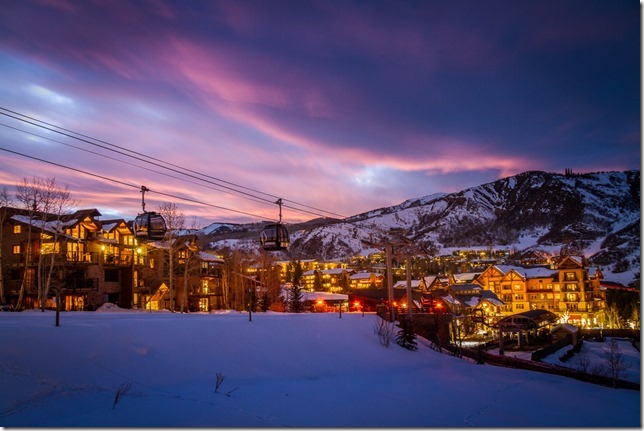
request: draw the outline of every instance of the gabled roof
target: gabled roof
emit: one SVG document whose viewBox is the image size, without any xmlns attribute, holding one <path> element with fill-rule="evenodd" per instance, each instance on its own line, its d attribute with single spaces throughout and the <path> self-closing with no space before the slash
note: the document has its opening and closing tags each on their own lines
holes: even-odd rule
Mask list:
<svg viewBox="0 0 644 431">
<path fill-rule="evenodd" d="M 503 274 L 506 275 L 510 272 L 513 271 L 523 278 L 525 279 L 544 278 L 551 278 L 558 272 L 549 268 L 543 267 L 535 267 L 527 268 L 519 266 L 511 265 L 493 265 L 494 269 L 495 268 Z"/>
<path fill-rule="evenodd" d="M 568 265 L 572 265 L 576 267 L 583 267 L 584 265 L 585 260 L 583 256 L 579 256 L 569 255 L 571 256 L 566 256 L 557 264 L 557 268 Z"/>
<path fill-rule="evenodd" d="M 579 329 L 577 326 L 567 323 L 562 323 L 552 328 L 551 333 L 561 330 L 563 330 L 570 333 L 575 333 L 579 331 Z"/>
<path fill-rule="evenodd" d="M 381 278 L 385 276 L 384 275 L 379 273 L 365 272 L 357 272 L 359 273 L 352 274 L 350 277 L 351 280 L 370 279 L 373 277 L 377 278 Z"/>
<path fill-rule="evenodd" d="M 406 280 L 402 280 L 397 282 L 393 285 L 394 289 L 405 289 L 407 288 L 407 284 Z M 422 280 L 410 280 L 410 284 L 412 289 L 418 289 L 420 285 L 421 281 Z"/>
<path fill-rule="evenodd" d="M 484 290 L 480 293 L 482 297 L 480 303 L 486 301 L 495 306 L 502 306 L 506 304 L 500 299 L 498 297 L 493 291 L 488 290 Z"/>
<path fill-rule="evenodd" d="M 205 252 L 200 251 L 198 252 L 197 253 L 198 259 L 203 261 L 215 263 L 219 263 L 224 264 L 225 260 L 220 258 L 215 255 Z"/>
<path fill-rule="evenodd" d="M 544 326 L 549 323 L 551 324 L 555 323 L 560 319 L 557 315 L 547 310 L 541 309 L 536 309 L 534 310 L 530 310 L 505 317 L 498 322 L 496 326 L 500 327 L 506 324 L 509 324 L 517 326 L 521 326 L 526 329 Z"/>
<path fill-rule="evenodd" d="M 477 279 L 482 273 L 483 272 L 466 272 L 468 273 L 463 273 L 453 274 L 454 279 L 456 283 L 469 283 Z"/>
</svg>

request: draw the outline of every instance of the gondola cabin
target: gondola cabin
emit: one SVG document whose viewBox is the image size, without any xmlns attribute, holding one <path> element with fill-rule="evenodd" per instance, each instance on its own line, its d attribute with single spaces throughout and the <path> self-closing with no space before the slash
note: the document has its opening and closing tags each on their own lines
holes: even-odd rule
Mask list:
<svg viewBox="0 0 644 431">
<path fill-rule="evenodd" d="M 260 241 L 262 248 L 266 251 L 275 251 L 286 250 L 289 245 L 289 237 L 288 232 L 284 225 L 280 223 L 276 223 L 265 226 L 261 234 Z"/>
<path fill-rule="evenodd" d="M 150 241 L 163 240 L 167 231 L 165 221 L 162 215 L 155 212 L 144 212 L 137 216 L 134 221 L 133 226 L 136 238 L 143 241 Z"/>
</svg>

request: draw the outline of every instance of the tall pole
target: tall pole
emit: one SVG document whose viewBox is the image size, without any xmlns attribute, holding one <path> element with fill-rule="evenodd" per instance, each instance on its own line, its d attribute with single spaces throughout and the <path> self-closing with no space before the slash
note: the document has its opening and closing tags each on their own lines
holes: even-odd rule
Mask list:
<svg viewBox="0 0 644 431">
<path fill-rule="evenodd" d="M 411 257 L 409 253 L 406 258 L 406 284 L 407 306 L 407 315 L 411 322 L 412 312 L 412 299 L 411 276 Z"/>
<path fill-rule="evenodd" d="M 394 299 L 393 284 L 392 261 L 392 246 L 389 242 L 385 245 L 386 253 L 387 281 L 388 285 L 388 296 L 390 311 L 390 317 L 392 323 L 394 320 Z"/>
</svg>

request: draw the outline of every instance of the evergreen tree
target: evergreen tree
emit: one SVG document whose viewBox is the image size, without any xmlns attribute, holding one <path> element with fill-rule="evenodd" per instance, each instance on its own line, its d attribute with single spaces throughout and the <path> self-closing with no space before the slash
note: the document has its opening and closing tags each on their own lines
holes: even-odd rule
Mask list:
<svg viewBox="0 0 644 431">
<path fill-rule="evenodd" d="M 264 290 L 261 295 L 259 302 L 259 305 L 262 312 L 267 312 L 269 309 L 272 303 L 272 301 L 269 294 L 267 290 Z"/>
<path fill-rule="evenodd" d="M 292 288 L 290 289 L 289 294 L 290 296 L 289 301 L 292 312 L 296 313 L 300 313 L 302 310 L 302 304 L 301 300 L 303 296 L 301 286 L 298 284 L 294 284 Z"/>
<path fill-rule="evenodd" d="M 317 270 L 316 270 L 314 274 L 314 281 L 313 290 L 318 292 L 323 290 L 324 286 L 321 272 Z"/>
<path fill-rule="evenodd" d="M 413 328 L 413 324 L 412 320 L 406 317 L 400 316 L 399 326 L 400 326 L 396 339 L 396 343 L 402 347 L 413 351 L 417 350 L 416 335 Z"/>
</svg>

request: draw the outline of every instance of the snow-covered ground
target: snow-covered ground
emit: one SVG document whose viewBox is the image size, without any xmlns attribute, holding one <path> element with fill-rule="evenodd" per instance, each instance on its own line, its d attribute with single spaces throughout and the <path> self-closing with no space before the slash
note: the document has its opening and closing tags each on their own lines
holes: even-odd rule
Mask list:
<svg viewBox="0 0 644 431">
<path fill-rule="evenodd" d="M 408 351 L 393 342 L 385 348 L 374 333 L 375 314 L 348 313 L 310 314 L 253 313 L 251 321 L 247 313 L 193 314 L 135 312 L 118 309 L 112 312 L 69 312 L 60 314 L 60 327 L 55 327 L 55 312 L 0 313 L 0 338 L 3 352 L 0 358 L 0 426 L 52 427 L 436 427 L 641 427 L 640 391 L 609 388 L 549 374 L 477 364 L 433 351 L 426 340 L 418 338 L 418 351 Z"/>
<path fill-rule="evenodd" d="M 564 362 L 559 359 L 562 356 L 572 347 L 569 345 L 546 357 L 540 361 L 579 370 L 586 369 L 586 372 L 590 372 L 593 368 L 605 375 L 610 375 L 604 368 L 608 365 L 606 359 L 610 346 L 610 338 L 606 338 L 604 342 L 598 342 L 585 340 L 579 353 L 575 353 L 572 358 Z M 634 348 L 631 341 L 626 339 L 615 338 L 625 369 L 620 374 L 620 379 L 634 382 L 641 383 L 641 353 L 635 348 Z"/>
</svg>

